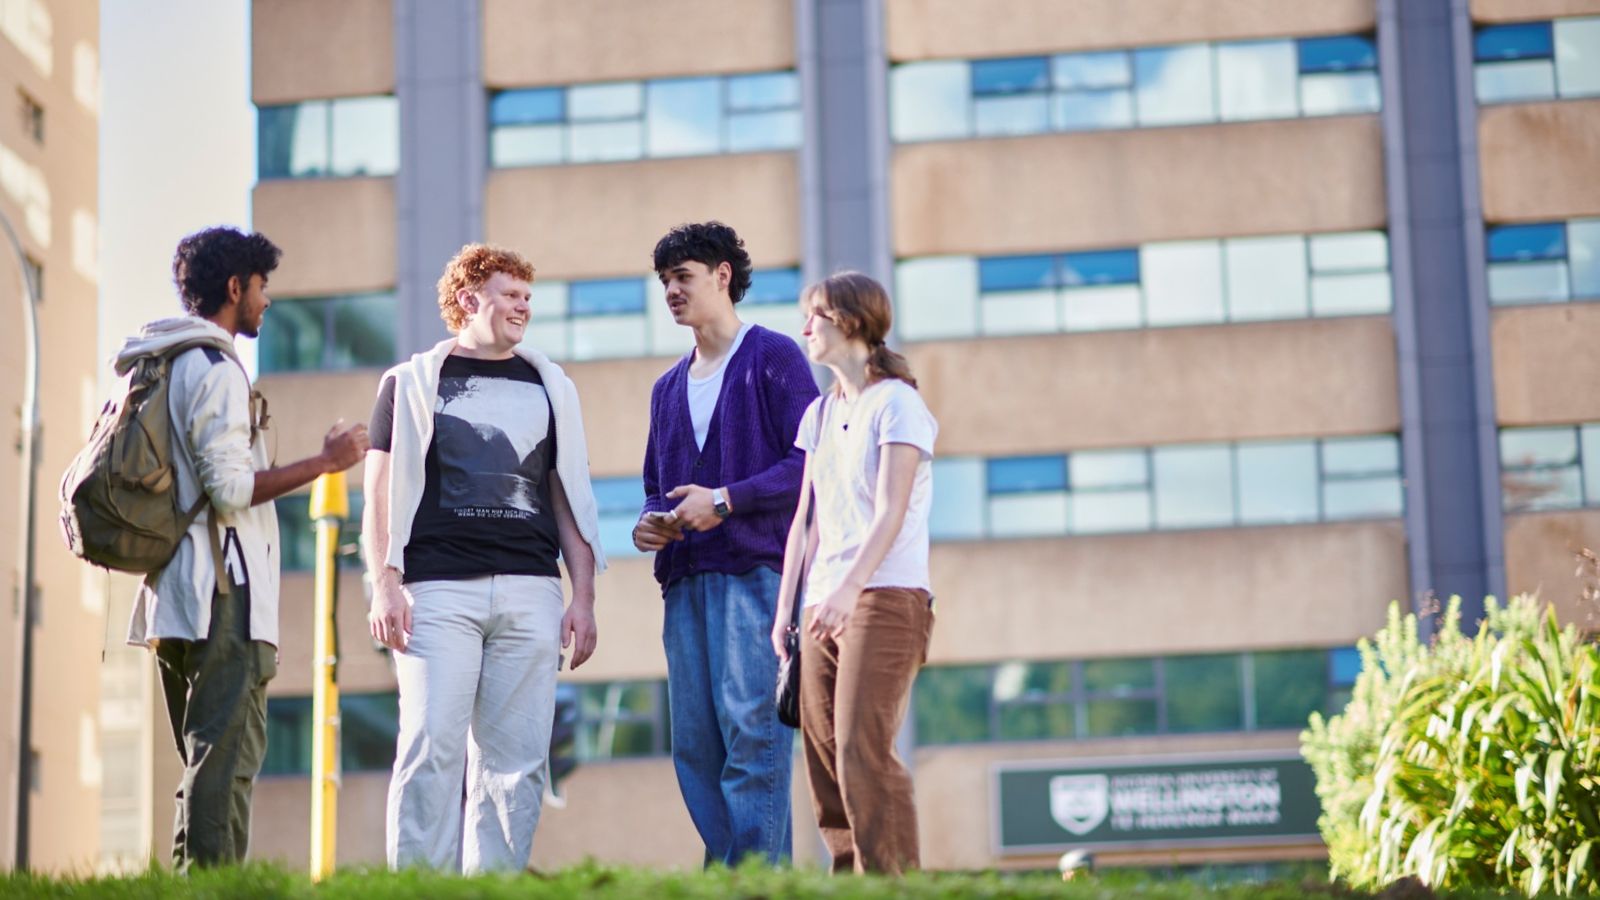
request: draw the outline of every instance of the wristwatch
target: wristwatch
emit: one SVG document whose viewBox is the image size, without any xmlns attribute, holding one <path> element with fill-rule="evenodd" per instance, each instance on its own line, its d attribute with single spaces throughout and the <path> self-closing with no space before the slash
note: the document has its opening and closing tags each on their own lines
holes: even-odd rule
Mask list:
<svg viewBox="0 0 1600 900">
<path fill-rule="evenodd" d="M 712 493 L 713 509 L 715 513 L 719 518 L 724 519 L 728 518 L 731 513 L 731 509 L 721 488 L 713 488 Z"/>
</svg>

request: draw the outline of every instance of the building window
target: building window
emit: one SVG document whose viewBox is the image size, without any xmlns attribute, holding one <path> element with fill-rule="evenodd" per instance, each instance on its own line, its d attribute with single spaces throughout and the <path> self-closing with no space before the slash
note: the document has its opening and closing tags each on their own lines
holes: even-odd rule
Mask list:
<svg viewBox="0 0 1600 900">
<path fill-rule="evenodd" d="M 399 168 L 399 107 L 394 96 L 370 96 L 307 101 L 295 104 L 258 107 L 258 177 L 262 179 L 340 176 L 392 176 Z"/>
<path fill-rule="evenodd" d="M 393 765 L 398 733 L 398 700 L 396 692 L 342 694 L 339 698 L 340 733 L 339 748 L 340 767 L 343 772 L 365 772 L 388 771 Z M 307 696 L 268 697 L 267 708 L 267 749 L 261 775 L 304 776 L 311 774 L 314 723 L 312 698 Z"/>
<path fill-rule="evenodd" d="M 663 680 L 578 684 L 577 760 L 582 762 L 667 755 L 671 750 L 666 685 Z"/>
<path fill-rule="evenodd" d="M 890 71 L 891 135 L 901 142 L 1275 119 L 1377 111 L 1379 107 L 1376 48 L 1366 35 L 1316 38 L 1192 44 L 1042 56 L 915 62 L 896 66 Z"/>
<path fill-rule="evenodd" d="M 1508 305 L 1561 302 L 1577 299 L 1600 299 L 1600 218 L 1500 226 L 1487 228 L 1488 290 L 1490 301 L 1498 305 Z"/>
<path fill-rule="evenodd" d="M 258 358 L 260 374 L 388 367 L 396 361 L 396 302 L 392 292 L 324 297 L 280 298 L 274 300 L 269 327 L 263 329 L 259 342 Z"/>
<path fill-rule="evenodd" d="M 644 555 L 633 545 L 632 530 L 640 517 L 645 496 L 641 477 L 633 476 L 626 477 L 592 478 L 592 484 L 598 507 L 600 542 L 609 558 L 616 559 Z"/>
<path fill-rule="evenodd" d="M 897 264 L 897 336 L 908 341 L 1315 318 L 1389 313 L 1392 305 L 1387 238 L 1381 231 L 1311 234 L 1155 243 L 1132 247 L 1062 253 L 988 257 L 944 256 L 903 260 Z"/>
<path fill-rule="evenodd" d="M 35 144 L 43 145 L 45 138 L 45 111 L 41 103 L 25 91 L 19 91 L 20 109 L 20 118 L 23 133 L 30 137 Z"/>
<path fill-rule="evenodd" d="M 495 93 L 490 100 L 490 160 L 494 167 L 553 165 L 794 149 L 800 142 L 799 84 L 795 72 L 771 72 L 753 74 L 586 84 L 507 90 Z"/>
<path fill-rule="evenodd" d="M 1346 705 L 1362 660 L 1354 648 L 1326 649 L 1067 661 L 1045 660 L 1010 661 L 992 665 L 927 666 L 919 672 L 913 694 L 916 740 L 922 746 L 993 741 L 1026 741 L 1303 728 L 1312 712 L 1336 713 Z"/>
<path fill-rule="evenodd" d="M 1600 506 L 1600 422 L 1576 425 L 1541 427 L 1502 428 L 1499 435 L 1503 507 L 1507 513 Z"/>
<path fill-rule="evenodd" d="M 314 571 L 316 560 L 316 535 L 315 524 L 309 517 L 309 494 L 301 493 L 279 497 L 274 501 L 279 527 L 279 547 L 282 572 Z M 358 489 L 348 494 L 349 516 L 344 520 L 339 537 L 341 565 L 359 568 L 361 564 L 357 552 L 361 527 L 361 518 L 364 507 L 364 493 Z"/>
<path fill-rule="evenodd" d="M 1394 434 L 1373 436 L 1182 445 L 1079 451 L 1061 454 L 981 458 L 942 458 L 934 461 L 935 496 L 930 516 L 930 536 L 936 540 L 1035 537 L 1307 523 L 1400 516 L 1403 502 L 1398 439 Z"/>
<path fill-rule="evenodd" d="M 671 320 L 658 279 L 652 277 L 537 282 L 532 286 L 531 321 L 523 341 L 558 361 L 681 355 L 693 348 L 693 333 Z M 794 268 L 755 270 L 751 287 L 736 309 L 742 319 L 799 339 L 803 322 L 798 308 L 799 270 Z"/>
<path fill-rule="evenodd" d="M 1476 96 L 1484 104 L 1595 96 L 1600 94 L 1600 16 L 1486 26 L 1476 32 L 1474 44 Z"/>
</svg>

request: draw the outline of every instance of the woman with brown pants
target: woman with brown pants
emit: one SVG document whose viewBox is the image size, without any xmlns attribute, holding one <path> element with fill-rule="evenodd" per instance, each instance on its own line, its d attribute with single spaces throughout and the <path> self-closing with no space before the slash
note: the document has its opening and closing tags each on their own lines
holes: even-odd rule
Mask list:
<svg viewBox="0 0 1600 900">
<path fill-rule="evenodd" d="M 883 344 L 891 325 L 890 301 L 882 285 L 862 274 L 846 272 L 809 287 L 802 297 L 808 357 L 834 371 L 834 389 L 813 403 L 799 426 L 796 445 L 808 452 L 800 503 L 789 534 L 779 603 L 772 634 L 775 651 L 785 657 L 783 634 L 791 619 L 802 566 L 806 568 L 801 655 L 800 726 L 814 807 L 835 871 L 899 873 L 919 866 L 918 834 L 911 777 L 893 748 L 916 672 L 925 659 L 934 618 L 928 571 L 928 519 L 931 500 L 931 458 L 938 425 L 918 394 L 906 360 Z"/>
</svg>

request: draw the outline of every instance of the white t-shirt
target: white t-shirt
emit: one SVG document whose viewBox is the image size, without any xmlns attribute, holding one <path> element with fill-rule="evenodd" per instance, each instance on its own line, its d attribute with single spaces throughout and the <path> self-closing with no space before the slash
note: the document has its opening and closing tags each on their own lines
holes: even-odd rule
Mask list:
<svg viewBox="0 0 1600 900">
<path fill-rule="evenodd" d="M 806 579 L 805 607 L 820 604 L 846 577 L 867 537 L 874 515 L 881 448 L 890 443 L 912 444 L 921 452 L 907 510 L 900 532 L 880 565 L 867 582 L 867 587 L 919 588 L 930 591 L 928 525 L 932 495 L 931 463 L 938 425 L 917 390 L 897 379 L 885 379 L 867 387 L 853 402 L 831 392 L 812 402 L 799 425 L 795 445 L 810 453 L 810 470 L 815 493 L 818 549 Z M 826 402 L 826 421 L 817 421 Z"/>
<path fill-rule="evenodd" d="M 692 424 L 698 449 L 703 450 L 713 415 L 719 398 L 725 371 L 729 362 L 737 352 L 751 327 L 751 323 L 745 323 L 738 332 L 733 343 L 713 373 L 702 379 L 697 379 L 692 376 L 687 377 L 687 392 Z"/>
</svg>

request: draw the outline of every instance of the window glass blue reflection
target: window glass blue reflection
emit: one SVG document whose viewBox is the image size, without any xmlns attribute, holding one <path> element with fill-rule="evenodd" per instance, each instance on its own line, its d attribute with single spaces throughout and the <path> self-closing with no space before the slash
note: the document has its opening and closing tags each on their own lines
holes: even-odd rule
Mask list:
<svg viewBox="0 0 1600 900">
<path fill-rule="evenodd" d="M 1479 62 L 1549 58 L 1553 55 L 1554 44 L 1551 23 L 1547 21 L 1491 26 L 1480 29 L 1475 36 L 1474 45 L 1475 60 Z"/>
<path fill-rule="evenodd" d="M 933 498 L 929 522 L 930 537 L 937 540 L 977 539 L 985 534 L 984 510 L 986 505 L 985 466 L 981 460 L 970 458 L 934 459 L 932 466 Z"/>
<path fill-rule="evenodd" d="M 568 117 L 574 121 L 598 121 L 636 118 L 641 112 L 642 95 L 639 82 L 623 82 L 610 84 L 575 85 L 568 89 Z"/>
<path fill-rule="evenodd" d="M 611 161 L 735 152 L 792 149 L 800 143 L 799 87 L 795 72 L 772 72 L 741 75 L 597 83 L 501 91 L 490 97 L 490 161 L 496 167 Z"/>
<path fill-rule="evenodd" d="M 1203 44 L 1141 49 L 1134 51 L 1137 119 L 1141 125 L 1172 125 L 1213 121 L 1216 115 L 1211 46 Z"/>
<path fill-rule="evenodd" d="M 1093 90 L 1128 86 L 1133 82 L 1128 53 L 1120 51 L 1068 54 L 1055 57 L 1053 61 L 1053 78 L 1055 86 L 1064 90 Z"/>
<path fill-rule="evenodd" d="M 1397 472 L 1399 468 L 1399 443 L 1397 438 L 1391 435 L 1369 438 L 1328 438 L 1323 441 L 1322 464 L 1324 475 L 1365 475 Z"/>
<path fill-rule="evenodd" d="M 1050 86 L 1050 60 L 1044 56 L 973 61 L 971 70 L 972 88 L 974 96 L 990 96 L 1042 91 Z"/>
<path fill-rule="evenodd" d="M 800 287 L 800 274 L 798 269 L 788 269 L 769 269 L 757 270 L 752 273 L 752 283 L 740 303 L 759 305 L 798 302 Z"/>
<path fill-rule="evenodd" d="M 329 114 L 326 102 L 309 102 L 290 106 L 262 107 L 258 110 L 258 172 L 260 178 L 306 177 L 326 174 L 330 163 L 329 128 Z"/>
<path fill-rule="evenodd" d="M 715 77 L 650 82 L 647 89 L 647 148 L 651 156 L 676 156 L 714 153 L 720 140 L 720 83 Z"/>
<path fill-rule="evenodd" d="M 1600 297 L 1600 219 L 1568 222 L 1568 257 L 1570 273 L 1571 292 L 1574 297 L 1591 298 Z"/>
<path fill-rule="evenodd" d="M 1566 230 L 1564 225 L 1559 223 L 1506 226 L 1491 229 L 1488 236 L 1488 253 L 1492 262 L 1558 259 L 1566 257 Z"/>
<path fill-rule="evenodd" d="M 989 460 L 987 466 L 987 482 L 989 494 L 1027 493 L 1032 492 L 1062 490 L 1067 485 L 1065 458 L 1059 455 L 1045 456 L 1015 457 Z"/>
<path fill-rule="evenodd" d="M 1329 650 L 1330 674 L 1330 684 L 1337 687 L 1346 687 L 1353 685 L 1362 669 L 1362 661 L 1359 651 L 1353 647 L 1342 647 Z"/>
<path fill-rule="evenodd" d="M 1318 469 L 1315 444 L 1309 440 L 1279 443 L 1240 445 L 1238 449 L 1239 513 L 1242 524 L 1266 524 L 1316 521 L 1319 515 Z"/>
<path fill-rule="evenodd" d="M 1377 63 L 1377 54 L 1375 46 L 1369 38 L 1351 35 L 1301 39 L 1297 41 L 1300 74 L 1351 72 L 1376 69 Z"/>
<path fill-rule="evenodd" d="M 332 172 L 336 175 L 391 175 L 399 168 L 399 109 L 395 97 L 343 98 L 331 104 L 332 152 Z"/>
<path fill-rule="evenodd" d="M 598 509 L 600 540 L 608 555 L 618 557 L 640 555 L 632 543 L 631 533 L 640 513 L 644 498 L 642 479 L 638 477 L 593 478 L 592 483 Z"/>
<path fill-rule="evenodd" d="M 727 81 L 728 105 L 730 110 L 747 111 L 769 110 L 799 106 L 800 101 L 798 79 L 792 71 L 728 77 Z"/>
<path fill-rule="evenodd" d="M 1028 290 L 1052 287 L 1055 283 L 1055 258 L 1050 256 L 1012 256 L 981 259 L 979 263 L 979 276 L 980 290 L 984 292 Z"/>
<path fill-rule="evenodd" d="M 490 120 L 493 125 L 538 124 L 562 121 L 565 117 L 565 90 L 561 88 L 542 88 L 499 92 L 490 100 Z"/>
<path fill-rule="evenodd" d="M 576 316 L 616 315 L 643 311 L 645 302 L 643 280 L 636 278 L 597 280 L 573 282 L 569 288 L 569 314 Z"/>
<path fill-rule="evenodd" d="M 1140 279 L 1139 253 L 1136 249 L 1113 250 L 1064 254 L 1061 258 L 1061 282 L 1068 286 L 1079 286 L 1113 284 L 1137 284 Z"/>
<path fill-rule="evenodd" d="M 1230 524 L 1234 517 L 1234 485 L 1230 447 L 1196 445 L 1154 448 L 1153 455 L 1157 526 L 1163 528 L 1205 527 Z"/>
</svg>

